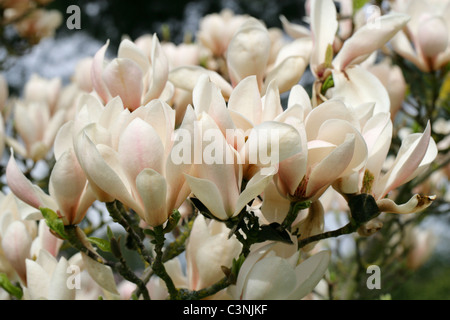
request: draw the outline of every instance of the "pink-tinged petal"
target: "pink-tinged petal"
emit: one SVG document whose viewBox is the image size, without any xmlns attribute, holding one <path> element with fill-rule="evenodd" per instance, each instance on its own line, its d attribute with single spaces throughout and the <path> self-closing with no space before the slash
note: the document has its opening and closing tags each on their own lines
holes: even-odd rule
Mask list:
<svg viewBox="0 0 450 320">
<path fill-rule="evenodd" d="M 239 157 L 227 142 L 225 138 L 215 122 L 209 115 L 202 113 L 199 118 L 199 120 L 196 124 L 196 132 L 193 137 L 201 140 L 194 143 L 194 147 L 201 147 L 194 151 L 194 156 L 198 153 L 200 155 L 194 158 L 195 168 L 194 167 L 196 177 L 207 179 L 213 182 L 219 189 L 227 212 L 233 213 L 235 205 L 239 195 L 240 185 L 241 179 L 239 178 L 242 170 L 242 162 Z"/>
<path fill-rule="evenodd" d="M 43 142 L 48 146 L 52 146 L 54 143 L 55 138 L 58 132 L 61 127 L 65 122 L 66 112 L 65 110 L 58 110 L 52 117 L 49 122 L 43 136 Z"/>
<path fill-rule="evenodd" d="M 91 69 L 91 78 L 93 86 L 96 92 L 105 104 L 111 98 L 110 94 L 104 82 L 103 78 L 104 60 L 105 54 L 109 45 L 109 40 L 100 48 L 94 56 Z"/>
<path fill-rule="evenodd" d="M 207 75 L 202 75 L 195 87 L 193 93 L 193 105 L 197 114 L 204 112 L 210 115 L 218 125 L 224 135 L 226 134 L 226 129 L 233 129 L 234 125 L 228 112 L 225 100 L 222 95 L 219 88 L 211 81 Z"/>
<path fill-rule="evenodd" d="M 377 201 L 377 205 L 380 211 L 380 212 L 393 213 L 404 214 L 413 213 L 421 211 L 425 209 L 432 204 L 432 203 L 436 198 L 436 196 L 425 196 L 416 194 L 406 203 L 400 205 L 396 204 L 393 200 L 386 198 L 381 199 Z"/>
<path fill-rule="evenodd" d="M 312 106 L 311 99 L 306 91 L 303 86 L 302 86 L 298 84 L 292 87 L 290 92 L 289 94 L 287 106 L 288 109 L 294 105 L 299 105 L 301 106 L 303 111 L 303 115 L 302 119 L 304 120 L 309 113 L 312 109 Z"/>
<path fill-rule="evenodd" d="M 310 198 L 317 199 L 336 179 L 340 177 L 342 173 L 346 170 L 353 157 L 356 141 L 355 137 L 350 136 L 345 142 L 338 146 L 313 168 L 308 178 L 305 194 L 305 198 Z"/>
<path fill-rule="evenodd" d="M 269 83 L 274 80 L 279 84 L 279 89 L 281 93 L 289 91 L 292 87 L 294 85 L 298 83 L 305 70 L 307 65 L 307 61 L 304 57 L 298 56 L 292 56 L 287 58 L 281 62 L 273 69 L 268 73 L 265 79 L 265 84 Z M 267 88 L 263 87 L 263 92 L 265 92 Z"/>
<path fill-rule="evenodd" d="M 2 244 L 3 252 L 5 256 L 13 267 L 24 284 L 26 284 L 26 267 L 25 260 L 29 257 L 32 240 L 29 234 L 25 225 L 22 221 L 13 221 L 8 227 L 2 239 Z"/>
<path fill-rule="evenodd" d="M 305 120 L 305 128 L 308 141 L 315 140 L 322 125 L 326 121 L 330 119 L 339 119 L 347 121 L 352 124 L 355 128 L 359 128 L 359 123 L 351 109 L 346 106 L 343 101 L 337 99 L 333 99 L 324 102 L 315 108 L 310 112 Z"/>
<path fill-rule="evenodd" d="M 283 112 L 283 108 L 281 105 L 280 92 L 276 80 L 272 80 L 269 84 L 267 88 L 266 92 L 262 99 L 263 103 L 262 121 L 269 121 L 273 120 Z"/>
<path fill-rule="evenodd" d="M 146 168 L 151 168 L 160 173 L 162 173 L 164 169 L 164 148 L 161 139 L 153 127 L 143 120 L 139 118 L 135 118 L 127 127 L 122 134 L 119 141 L 118 150 L 119 158 L 121 166 L 125 171 L 129 180 L 132 185 L 135 183 L 136 178 L 141 171 Z"/>
<path fill-rule="evenodd" d="M 143 87 L 142 78 L 143 76 L 142 71 L 138 65 L 132 60 L 123 58 L 116 58 L 108 64 L 103 73 L 103 79 L 112 97 L 119 96 L 122 100 L 125 107 L 133 111 L 141 105 L 141 98 Z"/>
<path fill-rule="evenodd" d="M 408 15 L 396 13 L 390 13 L 392 14 L 385 15 L 370 23 L 365 25 L 357 30 L 350 38 L 345 41 L 341 49 L 333 61 L 333 64 L 337 69 L 342 71 L 352 64 L 357 64 L 363 61 L 372 53 L 380 48 L 405 26 L 409 19 Z"/>
<path fill-rule="evenodd" d="M 348 167 L 342 172 L 341 177 L 353 172 L 357 172 L 362 169 L 365 165 L 367 160 L 367 146 L 360 132 L 347 121 L 339 119 L 330 119 L 323 123 L 319 131 L 317 138 L 320 140 L 330 142 L 336 145 L 340 144 L 345 136 L 354 136 L 355 140 L 355 151 L 353 154 L 352 159 L 348 165 Z"/>
<path fill-rule="evenodd" d="M 54 236 L 50 231 L 50 229 L 46 223 L 45 220 L 40 220 L 39 223 L 39 233 L 38 235 L 41 247 L 43 249 L 55 257 L 58 255 L 61 246 L 64 240 L 61 239 Z"/>
<path fill-rule="evenodd" d="M 284 300 L 295 287 L 296 283 L 295 278 L 296 276 L 294 270 L 287 260 L 277 256 L 270 256 L 262 259 L 255 263 L 248 276 L 246 286 L 243 291 L 242 296 L 242 300 Z"/>
<path fill-rule="evenodd" d="M 176 114 L 175 110 L 166 103 L 159 99 L 155 99 L 146 105 L 134 111 L 131 115 L 130 119 L 140 118 L 150 125 L 157 133 L 160 138 L 165 150 L 164 157 L 165 159 L 167 157 L 173 144 L 173 134 L 175 126 L 175 120 Z"/>
<path fill-rule="evenodd" d="M 143 75 L 144 75 L 148 72 L 150 67 L 150 63 L 148 58 L 140 48 L 134 43 L 128 39 L 123 39 L 120 43 L 117 56 L 119 58 L 124 58 L 129 59 L 133 61 L 138 64 L 142 71 Z"/>
<path fill-rule="evenodd" d="M 20 199 L 29 205 L 37 209 L 41 207 L 48 207 L 54 209 L 58 208 L 57 207 L 53 200 L 47 195 L 38 187 L 34 185 L 27 179 L 19 168 L 14 158 L 13 152 L 11 150 L 11 154 L 6 170 L 6 177 L 8 185 L 12 192 Z"/>
<path fill-rule="evenodd" d="M 197 178 L 189 175 L 185 175 L 186 180 L 188 184 L 196 198 L 198 198 L 215 217 L 221 220 L 226 220 L 235 212 L 226 212 L 225 209 L 223 199 L 217 186 L 212 182 L 208 180 L 204 179 Z"/>
<path fill-rule="evenodd" d="M 285 219 L 290 207 L 290 200 L 279 193 L 278 188 L 274 183 L 269 183 L 264 191 L 263 196 L 263 203 L 262 201 L 261 211 L 265 219 L 270 223 L 275 222 L 282 223 L 284 219 Z"/>
<path fill-rule="evenodd" d="M 167 185 L 164 177 L 155 170 L 146 168 L 137 176 L 136 181 L 137 190 L 143 203 L 144 211 L 144 216 L 142 217 L 150 226 L 161 226 L 167 219 L 169 215 L 166 204 L 167 190 Z"/>
<path fill-rule="evenodd" d="M 390 42 L 394 51 L 401 56 L 411 62 L 418 67 L 421 71 L 425 72 L 429 72 L 430 70 L 428 65 L 422 57 L 415 50 L 413 46 L 409 40 L 406 34 L 402 31 L 396 34 L 391 40 Z"/>
<path fill-rule="evenodd" d="M 315 288 L 319 282 L 323 277 L 328 267 L 331 257 L 330 251 L 322 251 L 313 255 L 313 256 L 302 262 L 300 264 L 295 270 L 297 277 L 297 281 L 295 290 L 291 293 L 287 299 L 292 300 L 297 300 L 301 299 L 311 292 Z"/>
<path fill-rule="evenodd" d="M 382 178 L 378 187 L 375 191 L 376 199 L 382 199 L 387 193 L 401 185 L 413 179 L 420 171 L 417 170 L 425 158 L 427 162 L 422 165 L 426 167 L 437 156 L 437 149 L 433 139 L 431 137 L 431 127 L 429 122 L 423 134 L 411 134 L 403 140 L 395 161 L 391 168 Z M 426 156 L 429 151 L 428 157 Z"/>
<path fill-rule="evenodd" d="M 222 94 L 227 101 L 233 90 L 233 88 L 221 75 L 214 71 L 208 70 L 202 67 L 198 66 L 181 66 L 183 67 L 178 67 L 170 71 L 168 80 L 173 83 L 175 87 L 183 89 L 192 92 L 201 75 L 206 74 L 210 77 L 211 81 L 215 83 L 220 89 Z"/>
<path fill-rule="evenodd" d="M 390 147 L 393 131 L 393 125 L 389 114 L 383 113 L 379 113 L 368 120 L 362 131 L 363 136 L 368 148 L 368 160 L 365 168 L 374 176 L 374 181 L 377 181 Z"/>
<path fill-rule="evenodd" d="M 440 53 L 445 51 L 448 45 L 449 37 L 449 32 L 450 28 L 447 27 L 448 22 L 447 20 L 447 24 L 442 17 L 436 16 L 428 16 L 423 19 L 417 35 L 421 50 L 426 57 L 435 57 Z"/>
<path fill-rule="evenodd" d="M 304 27 L 304 26 L 289 22 L 285 16 L 281 15 L 279 16 L 280 20 L 282 24 L 284 31 L 291 37 L 295 39 L 300 38 L 309 37 L 311 36 L 311 32 L 308 28 Z"/>
<path fill-rule="evenodd" d="M 57 134 L 55 138 L 54 145 L 53 144 L 54 156 L 57 161 L 61 155 L 70 148 L 73 148 L 73 138 L 74 122 L 73 120 L 69 120 L 69 121 L 62 125 Z"/>
<path fill-rule="evenodd" d="M 274 165 L 298 153 L 302 152 L 303 143 L 302 138 L 298 130 L 291 125 L 284 123 L 273 121 L 266 121 L 253 128 L 246 142 L 245 148 L 241 152 L 241 156 L 247 160 L 246 163 L 254 164 L 262 167 Z"/>
<path fill-rule="evenodd" d="M 354 66 L 345 70 L 345 73 L 333 71 L 334 88 L 327 90 L 331 93 L 331 97 L 342 98 L 344 102 L 352 106 L 357 106 L 364 103 L 373 102 L 375 103 L 374 114 L 381 112 L 390 112 L 390 99 L 386 89 L 378 78 L 369 71 L 359 66 Z"/>
<path fill-rule="evenodd" d="M 148 89 L 143 100 L 143 104 L 147 104 L 149 102 L 153 99 L 160 97 L 166 86 L 168 80 L 169 68 L 169 64 L 167 58 L 162 50 L 161 45 L 155 33 L 152 39 L 151 64 L 151 69 Z"/>
<path fill-rule="evenodd" d="M 261 97 L 256 76 L 252 75 L 245 78 L 241 80 L 233 90 L 229 99 L 228 106 L 229 109 L 235 111 L 240 114 L 244 117 L 250 122 L 255 125 L 261 122 L 262 112 L 262 106 Z"/>
<path fill-rule="evenodd" d="M 254 18 L 250 18 L 245 22 L 244 22 L 235 34 L 230 42 L 227 52 L 227 61 L 229 74 L 233 88 L 243 79 L 251 75 L 256 75 L 259 88 L 262 88 L 264 74 L 268 63 L 271 44 L 269 34 L 265 26 L 260 22 Z"/>
<path fill-rule="evenodd" d="M 79 164 L 73 149 L 69 149 L 59 158 L 54 167 L 50 176 L 49 189 L 51 196 L 54 197 L 58 205 L 59 211 L 63 218 L 65 224 L 75 224 L 75 221 L 80 221 L 83 217 L 77 217 L 78 208 L 80 199 L 86 187 L 87 179 L 82 169 Z M 67 183 L 69 181 L 72 183 Z"/>
<path fill-rule="evenodd" d="M 311 4 L 311 30 L 313 41 L 313 48 L 310 61 L 311 69 L 316 78 L 320 78 L 322 76 L 318 69 L 321 64 L 325 63 L 327 48 L 333 45 L 338 27 L 336 8 L 332 0 L 322 0 L 320 1 L 313 1 Z"/>
<path fill-rule="evenodd" d="M 238 215 L 242 209 L 246 207 L 246 205 L 256 198 L 257 196 L 261 195 L 266 188 L 273 179 L 273 176 L 276 172 L 274 168 L 266 168 L 271 171 L 269 171 L 262 169 L 250 179 L 245 188 L 239 196 L 235 209 L 234 216 Z"/>
<path fill-rule="evenodd" d="M 135 201 L 131 198 L 129 189 L 128 189 L 120 175 L 120 168 L 118 165 L 112 167 L 108 164 L 113 162 L 113 157 L 106 154 L 106 149 L 103 153 L 108 159 L 109 163 L 105 161 L 102 155 L 87 135 L 83 130 L 77 137 L 74 144 L 75 150 L 79 163 L 83 170 L 93 190 L 100 201 L 110 202 L 116 199 L 131 207 L 136 207 Z"/>
</svg>

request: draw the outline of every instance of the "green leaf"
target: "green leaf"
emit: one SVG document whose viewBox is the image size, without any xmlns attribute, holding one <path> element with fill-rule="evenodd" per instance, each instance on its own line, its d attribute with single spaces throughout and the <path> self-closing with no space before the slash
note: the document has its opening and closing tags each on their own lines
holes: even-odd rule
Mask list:
<svg viewBox="0 0 450 320">
<path fill-rule="evenodd" d="M 42 214 L 45 219 L 47 224 L 52 231 L 62 238 L 66 240 L 67 236 L 65 232 L 64 224 L 61 218 L 52 210 L 48 208 L 40 208 L 40 210 Z"/>
<path fill-rule="evenodd" d="M 92 243 L 94 244 L 103 251 L 106 252 L 111 252 L 111 248 L 110 243 L 109 241 L 101 238 L 93 237 L 88 237 L 88 240 Z"/>
<path fill-rule="evenodd" d="M 23 295 L 22 289 L 21 288 L 16 286 L 11 283 L 5 273 L 0 273 L 0 287 L 1 287 L 11 295 L 17 298 L 17 299 L 21 299 Z"/>
</svg>

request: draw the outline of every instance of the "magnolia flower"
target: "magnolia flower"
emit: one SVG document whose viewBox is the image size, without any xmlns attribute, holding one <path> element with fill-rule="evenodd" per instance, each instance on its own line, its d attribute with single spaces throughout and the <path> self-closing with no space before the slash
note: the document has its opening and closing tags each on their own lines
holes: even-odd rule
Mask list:
<svg viewBox="0 0 450 320">
<path fill-rule="evenodd" d="M 63 87 L 61 79 L 56 77 L 49 79 L 44 78 L 34 73 L 26 83 L 24 89 L 23 100 L 27 103 L 37 102 L 41 102 L 47 105 L 49 109 L 51 115 L 55 114 L 57 110 L 58 101 L 63 93 L 61 91 Z"/>
<path fill-rule="evenodd" d="M 186 180 L 192 192 L 208 209 L 217 219 L 224 220 L 236 216 L 245 208 L 247 204 L 261 193 L 271 178 L 270 174 L 264 175 L 260 172 L 252 177 L 248 182 L 245 189 L 241 192 L 242 181 L 242 166 L 243 160 L 226 141 L 222 133 L 211 117 L 205 113 L 202 113 L 199 118 L 197 127 L 200 132 L 196 134 L 203 140 L 205 138 L 213 141 L 206 146 L 203 142 L 196 149 L 203 156 L 198 163 L 194 164 L 192 175 L 186 175 Z M 205 136 L 201 133 L 206 132 Z"/>
<path fill-rule="evenodd" d="M 213 220 L 208 220 L 200 214 L 195 220 L 189 239 L 186 246 L 186 254 L 187 282 L 189 290 L 197 290 L 205 288 L 215 283 L 223 278 L 222 266 L 231 268 L 233 259 L 238 257 L 239 253 L 241 252 L 242 244 L 233 236 L 229 239 L 229 230 L 223 223 Z"/>
<path fill-rule="evenodd" d="M 231 40 L 227 50 L 226 59 L 228 68 L 228 72 L 232 86 L 234 87 L 243 79 L 251 75 L 255 75 L 258 83 L 258 87 L 264 92 L 271 80 L 276 79 L 279 87 L 283 92 L 289 89 L 298 82 L 306 67 L 310 52 L 310 44 L 301 40 L 297 40 L 281 48 L 274 64 L 269 73 L 267 70 L 269 64 L 271 43 L 269 32 L 263 24 L 254 18 L 250 18 L 240 27 Z"/>
<path fill-rule="evenodd" d="M 8 185 L 14 194 L 20 199 L 35 209 L 48 208 L 56 212 L 62 219 L 65 225 L 77 224 L 81 222 L 90 206 L 95 200 L 94 195 L 87 184 L 87 180 L 85 175 L 78 162 L 73 149 L 70 149 L 58 158 L 50 176 L 49 189 L 49 195 L 37 186 L 33 184 L 23 175 L 14 158 L 14 153 L 11 154 L 6 171 L 6 177 Z"/>
<path fill-rule="evenodd" d="M 38 43 L 41 39 L 53 36 L 56 30 L 61 24 L 63 20 L 62 14 L 57 10 L 34 9 L 30 14 L 25 17 L 25 19 L 21 19 L 16 23 L 14 25 L 18 32 L 20 36 L 27 39 L 30 43 L 34 44 Z"/>
<path fill-rule="evenodd" d="M 402 71 L 399 66 L 394 65 L 387 60 L 383 60 L 382 62 L 366 66 L 367 69 L 379 79 L 386 89 L 388 93 L 390 101 L 390 107 L 391 119 L 395 119 L 395 117 L 402 106 L 406 92 L 407 86 L 406 82 L 403 75 Z"/>
<path fill-rule="evenodd" d="M 249 17 L 246 15 L 235 15 L 230 9 L 225 9 L 218 13 L 209 14 L 203 17 L 200 22 L 199 29 L 197 33 L 197 39 L 201 45 L 209 49 L 214 56 L 219 57 L 223 56 L 226 52 L 230 41 L 237 30 Z"/>
<path fill-rule="evenodd" d="M 280 250 L 282 245 L 271 243 L 252 251 L 242 265 L 239 271 L 236 284 L 229 287 L 228 291 L 233 299 L 246 300 L 297 300 L 301 299 L 311 292 L 320 281 L 327 269 L 330 257 L 330 252 L 326 251 L 322 251 L 299 263 L 299 251 L 291 249 Z"/>
<path fill-rule="evenodd" d="M 428 167 L 437 155 L 437 149 L 436 144 L 431 136 L 431 131 L 429 123 L 423 133 L 414 133 L 410 134 L 403 140 L 394 162 L 385 174 L 380 174 L 381 166 L 370 166 L 366 168 L 365 175 L 365 185 L 363 185 L 367 192 L 373 195 L 381 212 L 404 213 L 413 213 L 424 209 L 431 204 L 434 197 L 415 195 L 406 203 L 399 205 L 389 198 L 385 197 L 389 192 L 413 179 L 426 171 Z M 377 157 L 381 157 L 386 154 L 386 150 L 380 151 Z"/>
<path fill-rule="evenodd" d="M 348 188 L 356 189 L 361 172 L 367 160 L 367 149 L 364 139 L 359 131 L 360 125 L 354 113 L 341 101 L 334 99 L 322 103 L 307 114 L 304 124 L 307 141 L 307 152 L 296 159 L 289 159 L 281 163 L 275 181 L 280 193 L 286 197 L 297 201 L 316 200 L 322 195 L 329 186 L 339 179 L 346 182 Z"/>
<path fill-rule="evenodd" d="M 116 199 L 137 212 L 142 219 L 152 226 L 162 225 L 173 211 L 183 203 L 189 193 L 184 181 L 183 172 L 189 172 L 190 164 L 176 166 L 172 160 L 172 148 L 183 142 L 173 143 L 178 140 L 172 136 L 174 132 L 174 111 L 163 101 L 156 100 L 130 114 L 124 113 L 125 123 L 117 137 L 117 148 L 111 144 L 111 134 L 95 122 L 87 126 L 75 136 L 74 147 L 78 160 L 85 173 L 91 187 L 100 201 L 110 202 Z"/>
<path fill-rule="evenodd" d="M 408 1 L 405 5 L 401 6 L 397 4 L 394 8 L 397 12 L 404 12 L 412 17 L 404 31 L 398 33 L 392 40 L 392 46 L 394 51 L 404 58 L 410 61 L 422 71 L 427 72 L 438 70 L 445 66 L 450 60 L 450 24 L 447 19 L 450 13 L 450 2 L 445 0 L 440 2 L 432 1 Z"/>
<path fill-rule="evenodd" d="M 153 35 L 150 44 L 147 37 L 138 39 L 134 42 L 126 39 L 120 43 L 117 57 L 108 62 L 105 59 L 105 54 L 109 44 L 108 41 L 95 55 L 92 64 L 91 74 L 93 87 L 104 103 L 106 103 L 115 97 L 119 96 L 123 102 L 124 106 L 132 111 L 139 107 L 148 103 L 153 99 L 160 98 L 164 100 L 169 100 L 173 93 L 173 86 L 168 81 L 168 62 L 163 52 L 157 36 Z M 151 49 L 147 49 L 149 45 Z"/>
<path fill-rule="evenodd" d="M 374 75 L 362 68 L 359 64 L 380 48 L 398 32 L 408 22 L 408 15 L 394 13 L 380 17 L 372 24 L 367 24 L 358 29 L 352 36 L 345 41 L 335 57 L 332 47 L 338 26 L 336 8 L 331 0 L 311 2 L 311 29 L 314 40 L 314 45 L 310 62 L 311 70 L 318 81 L 314 88 L 316 94 L 321 95 L 321 83 L 331 75 L 335 86 L 327 93 L 327 97 L 339 97 L 351 105 L 359 105 L 366 102 L 375 102 L 375 112 L 389 112 L 390 106 L 389 96 L 381 83 Z M 373 27 L 374 23 L 377 27 Z"/>
<path fill-rule="evenodd" d="M 25 260 L 30 257 L 30 250 L 33 239 L 28 230 L 25 223 L 19 220 L 16 220 L 9 224 L 2 236 L 2 249 L 4 255 L 16 272 L 22 283 L 27 283 L 26 266 Z"/>
<path fill-rule="evenodd" d="M 238 29 L 231 40 L 226 51 L 225 62 L 227 66 L 226 74 L 221 75 L 214 71 L 198 66 L 179 67 L 171 71 L 169 78 L 176 87 L 191 91 L 202 74 L 207 74 L 216 85 L 222 90 L 224 98 L 228 99 L 233 87 L 237 86 L 240 81 L 250 76 L 256 76 L 258 88 L 263 95 L 273 80 L 281 92 L 288 91 L 293 85 L 297 84 L 306 68 L 311 51 L 312 44 L 309 39 L 298 39 L 279 48 L 279 42 L 272 43 L 273 33 L 261 22 L 250 16 Z M 230 83 L 226 79 L 228 75 Z"/>
<path fill-rule="evenodd" d="M 45 157 L 51 149 L 57 132 L 65 121 L 65 115 L 63 110 L 59 110 L 52 116 L 49 105 L 39 101 L 31 102 L 17 101 L 14 106 L 14 125 L 23 143 L 23 144 L 12 137 L 6 137 L 6 142 L 19 154 L 24 157 L 37 161 Z"/>
<path fill-rule="evenodd" d="M 45 250 L 41 250 L 36 260 L 26 259 L 24 262 L 26 266 L 27 283 L 24 289 L 24 299 L 29 300 L 38 300 L 42 299 L 55 300 L 75 300 L 76 288 L 68 285 L 69 278 L 72 274 L 68 272 L 69 264 L 66 258 L 64 257 L 59 258 L 59 261 Z"/>
</svg>

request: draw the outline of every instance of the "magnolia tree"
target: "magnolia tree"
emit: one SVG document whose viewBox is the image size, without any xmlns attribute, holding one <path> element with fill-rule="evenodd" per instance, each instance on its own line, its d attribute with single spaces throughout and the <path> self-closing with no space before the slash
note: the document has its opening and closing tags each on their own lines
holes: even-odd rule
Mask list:
<svg viewBox="0 0 450 320">
<path fill-rule="evenodd" d="M 203 17 L 194 42 L 175 45 L 152 34 L 122 41 L 112 58 L 107 58 L 108 40 L 94 56 L 80 61 L 69 84 L 35 75 L 25 84 L 22 98 L 9 97 L 6 81 L 0 78 L 1 150 L 5 160 L 0 209 L 0 296 L 6 299 L 268 299 L 360 298 L 361 275 L 369 265 L 413 270 L 425 261 L 430 248 L 428 235 L 418 234 L 420 217 L 444 210 L 449 169 L 448 72 L 450 57 L 449 1 L 390 1 L 390 6 L 360 6 L 341 0 L 339 12 L 332 0 L 307 1 L 308 26 L 296 24 L 281 16 L 283 29 L 269 28 L 256 18 L 225 11 Z M 343 255 L 336 247 L 343 235 L 355 240 L 356 254 Z M 3 12 L 15 4 L 2 1 Z M 339 217 L 340 223 L 328 225 L 331 217 Z M 312 75 L 314 81 L 307 83 L 306 74 Z"/>
</svg>

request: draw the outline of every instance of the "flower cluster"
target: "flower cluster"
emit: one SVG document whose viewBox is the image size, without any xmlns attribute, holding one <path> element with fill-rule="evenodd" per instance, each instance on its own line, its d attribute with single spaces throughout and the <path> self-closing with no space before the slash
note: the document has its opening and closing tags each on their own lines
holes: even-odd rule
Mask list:
<svg viewBox="0 0 450 320">
<path fill-rule="evenodd" d="M 113 59 L 106 58 L 109 41 L 92 57 L 80 62 L 69 85 L 64 86 L 59 79 L 44 79 L 36 75 L 27 82 L 22 99 L 8 98 L 7 86 L 0 81 L 1 133 L 2 151 L 8 159 L 5 177 L 10 193 L 2 195 L 0 217 L 0 272 L 6 274 L 10 281 L 2 286 L 13 296 L 26 299 L 81 299 L 99 295 L 109 298 L 132 298 L 301 299 L 309 295 L 325 275 L 331 259 L 331 252 L 321 245 L 329 196 L 342 200 L 347 208 L 348 224 L 336 231 L 336 236 L 358 231 L 360 235 L 371 235 L 382 227 L 373 220 L 385 213 L 414 213 L 427 209 L 437 197 L 417 193 L 404 198 L 394 198 L 399 188 L 428 172 L 439 153 L 430 118 L 417 131 L 407 133 L 394 146 L 395 120 L 405 94 L 405 80 L 392 61 L 375 59 L 382 49 L 388 58 L 397 54 L 409 59 L 425 72 L 442 70 L 448 61 L 448 23 L 441 17 L 417 8 L 414 0 L 406 10 L 393 10 L 371 20 L 365 20 L 355 13 L 355 31 L 350 20 L 341 19 L 332 0 L 308 1 L 309 28 L 293 23 L 282 17 L 283 30 L 267 28 L 264 23 L 249 15 L 235 15 L 229 10 L 205 16 L 200 25 L 196 43 L 178 45 L 160 41 L 156 34 L 122 40 Z M 145 266 L 134 270 L 126 263 L 119 238 L 108 227 L 106 234 L 92 236 L 94 227 L 89 219 L 104 207 L 111 218 L 110 225 L 121 225 L 127 235 L 126 248 L 137 251 Z M 68 285 L 71 279 L 67 269 L 74 265 L 84 272 L 83 291 Z M 68 260 L 59 254 L 64 241 L 80 252 Z M 40 180 L 35 176 L 37 164 L 49 163 L 47 177 Z M 299 83 L 306 71 L 315 78 L 309 90 Z M 117 260 L 111 261 L 102 256 L 100 250 L 112 253 Z M 414 45 L 415 53 L 404 33 L 408 29 Z M 185 268 L 179 255 L 185 249 Z M 120 284 L 113 273 L 121 274 L 123 280 Z"/>
</svg>

